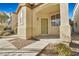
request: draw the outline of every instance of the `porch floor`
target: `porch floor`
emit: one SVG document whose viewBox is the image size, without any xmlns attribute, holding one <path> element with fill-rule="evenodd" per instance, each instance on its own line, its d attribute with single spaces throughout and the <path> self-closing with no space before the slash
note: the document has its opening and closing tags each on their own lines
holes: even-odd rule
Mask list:
<svg viewBox="0 0 79 59">
<path fill-rule="evenodd" d="M 61 37 L 58 35 L 40 35 L 35 37 L 37 39 L 59 39 Z"/>
</svg>

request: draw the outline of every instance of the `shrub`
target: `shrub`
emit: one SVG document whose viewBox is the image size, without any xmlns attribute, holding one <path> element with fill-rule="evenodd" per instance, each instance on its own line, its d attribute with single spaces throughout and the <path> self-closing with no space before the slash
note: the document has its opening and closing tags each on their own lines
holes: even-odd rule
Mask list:
<svg viewBox="0 0 79 59">
<path fill-rule="evenodd" d="M 0 36 L 4 36 L 2 35 L 6 32 L 3 31 L 0 31 Z"/>
<path fill-rule="evenodd" d="M 71 50 L 67 45 L 61 43 L 57 45 L 56 46 L 56 51 L 57 51 L 59 55 L 68 56 L 72 55 L 72 51 Z"/>
<path fill-rule="evenodd" d="M 17 34 L 17 28 L 15 26 L 14 31 L 14 33 Z"/>
<path fill-rule="evenodd" d="M 6 27 L 6 25 L 2 25 L 1 23 L 0 27 L 0 31 L 3 31 Z"/>
</svg>

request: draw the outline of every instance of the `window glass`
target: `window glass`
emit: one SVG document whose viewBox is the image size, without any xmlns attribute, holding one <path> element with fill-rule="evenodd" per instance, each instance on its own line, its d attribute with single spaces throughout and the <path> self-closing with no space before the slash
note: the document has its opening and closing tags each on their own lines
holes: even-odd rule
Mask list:
<svg viewBox="0 0 79 59">
<path fill-rule="evenodd" d="M 24 23 L 24 10 L 22 10 L 20 16 L 20 24 L 23 25 Z"/>
<path fill-rule="evenodd" d="M 51 16 L 51 26 L 59 26 L 60 24 L 60 14 L 56 14 L 56 15 Z"/>
<path fill-rule="evenodd" d="M 54 18 L 55 20 L 55 15 L 51 16 L 52 21 Z"/>
<path fill-rule="evenodd" d="M 60 14 L 56 14 L 56 19 L 60 19 Z"/>
</svg>

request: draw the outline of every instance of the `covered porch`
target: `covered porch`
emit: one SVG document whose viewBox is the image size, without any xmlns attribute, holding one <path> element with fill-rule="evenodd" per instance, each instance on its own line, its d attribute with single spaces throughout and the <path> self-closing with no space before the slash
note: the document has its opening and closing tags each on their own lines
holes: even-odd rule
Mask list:
<svg viewBox="0 0 79 59">
<path fill-rule="evenodd" d="M 60 4 L 46 4 L 40 8 L 39 7 L 35 8 L 33 11 L 34 12 L 33 17 L 33 36 L 37 38 L 37 37 L 40 38 L 47 38 L 45 39 L 49 38 L 47 39 L 52 38 L 60 38 Z M 38 10 L 37 11 L 38 8 L 40 9 Z"/>
<path fill-rule="evenodd" d="M 51 4 L 44 4 L 35 8 L 34 10 L 33 8 L 33 37 L 41 39 L 56 39 L 54 38 L 58 39 L 57 38 L 62 41 L 65 41 L 70 42 L 71 40 L 71 34 L 70 27 L 68 19 L 68 4 L 63 4 L 65 3 L 62 4 L 55 3 Z"/>
</svg>

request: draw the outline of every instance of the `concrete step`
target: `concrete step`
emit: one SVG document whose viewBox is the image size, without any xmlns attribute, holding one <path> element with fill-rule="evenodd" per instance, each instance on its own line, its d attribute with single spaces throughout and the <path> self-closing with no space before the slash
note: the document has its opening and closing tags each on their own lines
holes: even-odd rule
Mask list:
<svg viewBox="0 0 79 59">
<path fill-rule="evenodd" d="M 72 40 L 73 43 L 79 44 L 79 41 L 75 40 Z"/>
</svg>

